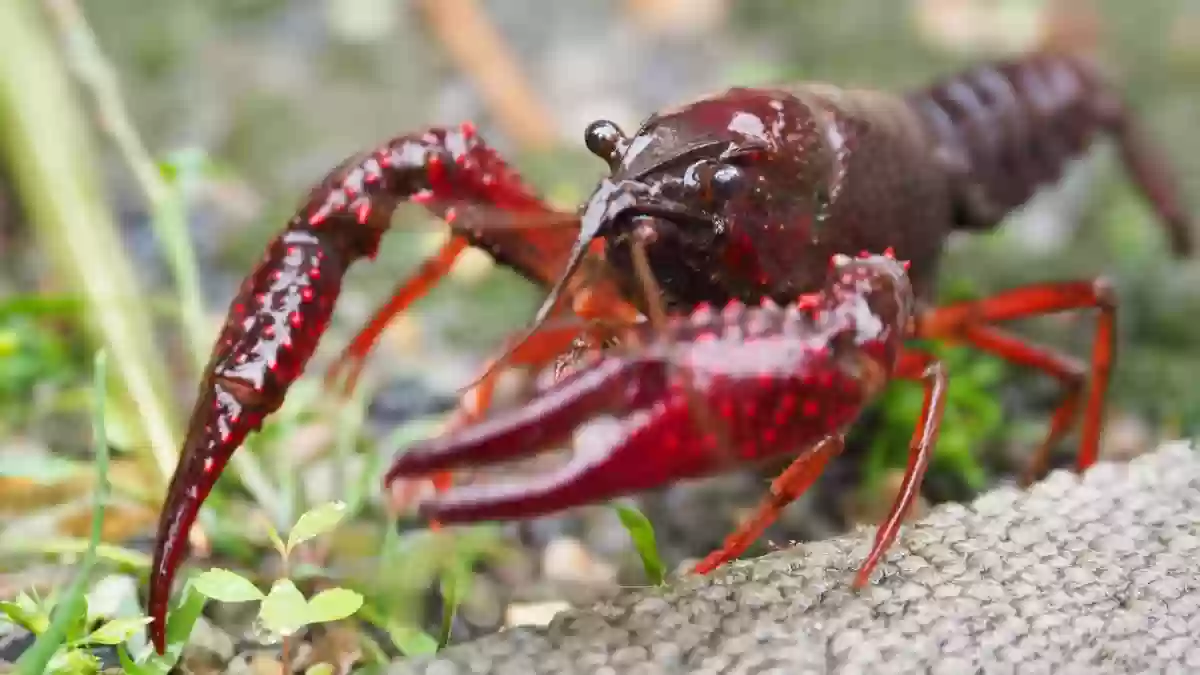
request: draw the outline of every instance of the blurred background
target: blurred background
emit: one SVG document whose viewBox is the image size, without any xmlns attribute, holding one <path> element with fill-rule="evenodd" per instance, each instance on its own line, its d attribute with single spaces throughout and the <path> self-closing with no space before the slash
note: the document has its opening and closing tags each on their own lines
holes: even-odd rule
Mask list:
<svg viewBox="0 0 1200 675">
<path fill-rule="evenodd" d="M 1106 62 L 1149 135 L 1166 150 L 1194 212 L 1200 209 L 1200 3 L 1180 0 L 751 0 L 208 0 L 12 0 L 0 13 L 0 390 L 0 599 L 61 586 L 86 539 L 91 510 L 90 368 L 95 348 L 110 355 L 107 437 L 114 454 L 95 604 L 136 615 L 157 509 L 205 359 L 237 285 L 313 184 L 344 158 L 399 133 L 468 120 L 554 203 L 572 209 L 606 170 L 581 144 L 587 122 L 608 117 L 629 131 L 656 109 L 725 87 L 809 79 L 903 91 L 980 61 L 1014 55 L 1046 43 L 1092 50 Z M 234 568 L 266 586 L 280 573 L 256 514 L 284 529 L 310 506 L 338 498 L 351 504 L 352 515 L 308 562 L 366 596 L 369 612 L 349 628 L 310 630 L 315 649 L 358 650 L 364 660 L 422 650 L 443 623 L 444 598 L 438 580 L 448 560 L 471 572 L 450 640 L 468 639 L 514 623 L 543 622 L 566 603 L 587 603 L 620 587 L 647 583 L 645 568 L 616 512 L 604 505 L 520 524 L 466 528 L 447 539 L 386 514 L 377 488 L 381 464 L 408 441 L 435 433 L 462 388 L 507 335 L 525 326 L 542 297 L 538 289 L 479 254 L 463 259 L 446 282 L 391 327 L 374 354 L 358 400 L 345 407 L 319 385 L 322 369 L 402 277 L 444 240 L 445 231 L 416 209 L 402 209 L 377 261 L 352 270 L 322 350 L 281 411 L 230 466 L 201 516 L 206 551 L 193 564 Z M 954 239 L 941 274 L 944 300 L 965 299 L 1030 282 L 1109 275 L 1121 296 L 1118 353 L 1103 444 L 1107 458 L 1126 459 L 1200 427 L 1200 265 L 1170 260 L 1159 227 L 1105 144 L 993 234 Z M 1011 478 L 1040 440 L 1060 392 L 1054 381 L 969 350 L 938 346 L 951 371 L 951 403 L 924 501 L 964 500 Z M 789 541 L 830 537 L 860 522 L 874 524 L 891 503 L 921 400 L 920 388 L 898 383 L 858 423 L 848 449 L 811 493 L 791 507 L 752 554 Z M 672 570 L 711 551 L 763 495 L 773 473 L 768 469 L 679 486 L 631 499 L 652 523 L 662 561 Z M 190 657 L 193 669 L 270 648 L 239 605 L 211 605 Z M 1069 314 L 1020 323 L 1021 333 L 1087 357 L 1094 323 L 1088 314 Z M 16 630 L 0 641 L 0 660 L 11 659 L 27 644 Z M 381 559 L 404 560 L 403 573 L 378 574 Z M 1057 450 L 1067 464 L 1078 440 L 1074 434 Z"/>
</svg>

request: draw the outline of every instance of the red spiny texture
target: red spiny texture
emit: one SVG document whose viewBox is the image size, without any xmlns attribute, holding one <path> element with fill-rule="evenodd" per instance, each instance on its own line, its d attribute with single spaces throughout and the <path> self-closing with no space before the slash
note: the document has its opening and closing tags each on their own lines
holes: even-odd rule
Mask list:
<svg viewBox="0 0 1200 675">
<path fill-rule="evenodd" d="M 664 485 L 675 480 L 704 476 L 786 452 L 800 451 L 830 436 L 840 436 L 893 370 L 913 300 L 902 267 L 887 257 L 847 262 L 834 272 L 829 287 L 804 310 L 794 304 L 782 309 L 769 300 L 752 309 L 733 301 L 721 313 L 706 307 L 670 323 L 662 335 L 639 335 L 642 346 L 631 353 L 607 352 L 592 367 L 576 372 L 543 391 L 529 404 L 407 449 L 395 459 L 386 480 L 529 457 L 569 443 L 572 457 L 563 467 L 522 482 L 484 483 L 453 487 L 428 499 L 421 507 L 422 513 L 443 523 L 529 517 Z"/>
<path fill-rule="evenodd" d="M 198 511 L 235 449 L 280 406 L 290 385 L 303 371 L 329 322 L 346 269 L 361 258 L 374 256 L 396 206 L 406 199 L 416 199 L 453 222 L 451 228 L 472 243 L 505 252 L 504 262 L 542 284 L 553 278 L 552 258 L 575 240 L 569 229 L 565 238 L 551 228 L 541 228 L 538 235 L 502 230 L 484 232 L 461 228 L 464 220 L 452 205 L 460 199 L 476 204 L 486 201 L 509 211 L 554 213 L 521 185 L 497 154 L 479 141 L 469 126 L 460 131 L 434 130 L 393 139 L 377 151 L 349 158 L 316 186 L 283 233 L 270 243 L 261 263 L 247 278 L 231 304 L 195 404 L 177 469 L 171 480 L 160 517 L 150 583 L 151 636 L 160 654 L 165 648 L 165 615 L 172 579 L 185 554 L 186 538 Z"/>
<path fill-rule="evenodd" d="M 340 289 L 346 252 L 329 246 L 328 238 L 311 231 L 289 230 L 271 243 L 263 263 L 242 287 L 231 306 L 229 320 L 221 332 L 195 404 L 178 465 L 170 483 L 160 517 L 152 567 L 149 610 L 156 623 L 151 633 L 160 652 L 165 648 L 162 622 L 174 573 L 184 556 L 187 537 L 198 511 L 235 449 L 280 405 L 291 382 L 299 376 L 327 324 Z"/>
</svg>

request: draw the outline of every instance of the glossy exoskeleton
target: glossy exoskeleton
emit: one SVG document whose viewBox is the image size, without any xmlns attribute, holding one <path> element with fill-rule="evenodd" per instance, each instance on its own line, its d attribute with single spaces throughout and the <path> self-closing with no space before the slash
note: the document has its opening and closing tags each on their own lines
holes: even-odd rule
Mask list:
<svg viewBox="0 0 1200 675">
<path fill-rule="evenodd" d="M 180 461 L 162 510 L 151 577 L 152 636 L 161 652 L 166 601 L 194 516 L 232 453 L 281 404 L 290 384 L 301 374 L 329 322 L 346 268 L 375 252 L 399 201 L 420 201 L 448 222 L 453 236 L 413 279 L 404 282 L 351 344 L 333 370 L 350 369 L 350 383 L 384 326 L 439 279 L 467 246 L 478 246 L 550 292 L 534 323 L 541 326 L 567 298 L 575 315 L 627 326 L 658 304 L 669 314 L 690 314 L 698 303 L 759 305 L 766 298 L 784 307 L 823 287 L 831 257 L 890 249 L 912 264 L 907 276 L 916 299 L 906 336 L 959 340 L 1057 378 L 1066 391 L 1029 475 L 1044 466 L 1049 449 L 1070 429 L 1082 406 L 1084 417 L 1077 464 L 1082 469 L 1095 461 L 1113 349 L 1114 296 L 1102 281 L 1037 285 L 974 302 L 936 308 L 931 306 L 939 259 L 950 232 L 991 230 L 1103 135 L 1113 138 L 1130 176 L 1156 210 L 1178 255 L 1192 252 L 1192 227 L 1170 175 L 1140 136 L 1120 98 L 1084 59 L 1043 52 L 1022 59 L 979 67 L 905 95 L 813 84 L 776 88 L 736 88 L 654 115 L 629 136 L 611 122 L 596 122 L 586 130 L 586 146 L 606 161 L 611 169 L 578 215 L 563 213 L 539 200 L 469 126 L 404 135 L 345 161 L 314 188 L 235 297 L 199 391 Z M 614 473 L 597 465 L 595 477 L 573 476 L 575 489 L 538 497 L 536 490 L 475 494 L 470 504 L 433 497 L 422 506 L 427 514 L 448 521 L 532 515 L 580 504 L 597 495 L 645 486 L 634 470 Z M 1025 341 L 993 325 L 1000 321 L 1086 307 L 1100 310 L 1091 365 Z M 453 435 L 422 456 L 420 472 L 442 470 L 457 462 L 479 460 Z M 508 364 L 541 364 L 570 343 L 535 338 L 504 357 Z M 528 426 L 542 424 L 541 410 L 564 394 L 548 392 L 521 413 Z M 469 420 L 483 414 L 489 402 L 491 377 L 472 392 Z M 577 332 L 594 343 L 622 332 L 593 322 Z M 661 295 L 649 298 L 636 260 L 642 252 Z M 461 432 L 485 446 L 495 424 Z M 410 472 L 402 456 L 391 477 Z M 576 412 L 587 412 L 586 397 L 572 404 Z M 509 218 L 497 226 L 497 211 Z"/>
</svg>

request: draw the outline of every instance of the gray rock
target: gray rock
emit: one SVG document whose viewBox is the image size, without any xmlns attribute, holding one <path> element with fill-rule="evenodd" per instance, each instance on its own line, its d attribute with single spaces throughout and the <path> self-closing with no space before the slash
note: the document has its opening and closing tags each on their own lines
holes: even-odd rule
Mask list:
<svg viewBox="0 0 1200 675">
<path fill-rule="evenodd" d="M 394 663 L 389 675 L 448 673 L 871 673 L 1084 673 L 1187 672 L 1200 665 L 1200 474 L 1200 459 L 1187 443 L 1173 443 L 1128 464 L 1100 464 L 1081 479 L 1061 471 L 1026 492 L 1005 486 L 983 496 L 970 505 L 945 504 L 906 529 L 868 588 L 856 593 L 848 581 L 868 550 L 873 530 L 800 546 L 727 566 L 707 577 L 683 576 L 664 589 L 628 591 L 587 611 L 564 611 L 546 628 L 521 627 L 448 649 L 439 655 Z"/>
</svg>

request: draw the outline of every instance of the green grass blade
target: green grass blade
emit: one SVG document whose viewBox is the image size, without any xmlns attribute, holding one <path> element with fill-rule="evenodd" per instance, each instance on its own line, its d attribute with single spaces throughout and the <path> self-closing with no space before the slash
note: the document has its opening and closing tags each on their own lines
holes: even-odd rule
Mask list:
<svg viewBox="0 0 1200 675">
<path fill-rule="evenodd" d="M 57 604 L 50 626 L 22 656 L 17 662 L 17 672 L 21 675 L 41 675 L 56 652 L 66 639 L 68 628 L 81 612 L 85 612 L 85 592 L 88 578 L 97 558 L 96 549 L 100 541 L 104 517 L 104 509 L 109 493 L 108 470 L 109 454 L 104 422 L 104 412 L 106 377 L 106 353 L 100 350 L 95 357 L 94 388 L 93 443 L 96 460 L 96 484 L 89 548 L 85 552 L 73 581 L 63 601 Z"/>
<path fill-rule="evenodd" d="M 631 506 L 617 503 L 613 505 L 622 524 L 630 534 L 636 550 L 642 561 L 648 579 L 651 584 L 658 586 L 664 583 L 666 569 L 658 552 L 655 534 L 652 524 L 639 510 Z"/>
<path fill-rule="evenodd" d="M 97 341 L 103 344 L 138 416 L 140 431 L 160 473 L 169 478 L 174 468 L 178 443 L 166 400 L 163 364 L 152 347 L 152 324 L 145 309 L 145 292 L 140 288 L 100 185 L 94 139 L 36 0 L 8 0 L 0 3 L 0 42 L 11 58 L 0 59 L 0 155 L 55 275 L 87 302 L 88 326 Z"/>
</svg>

